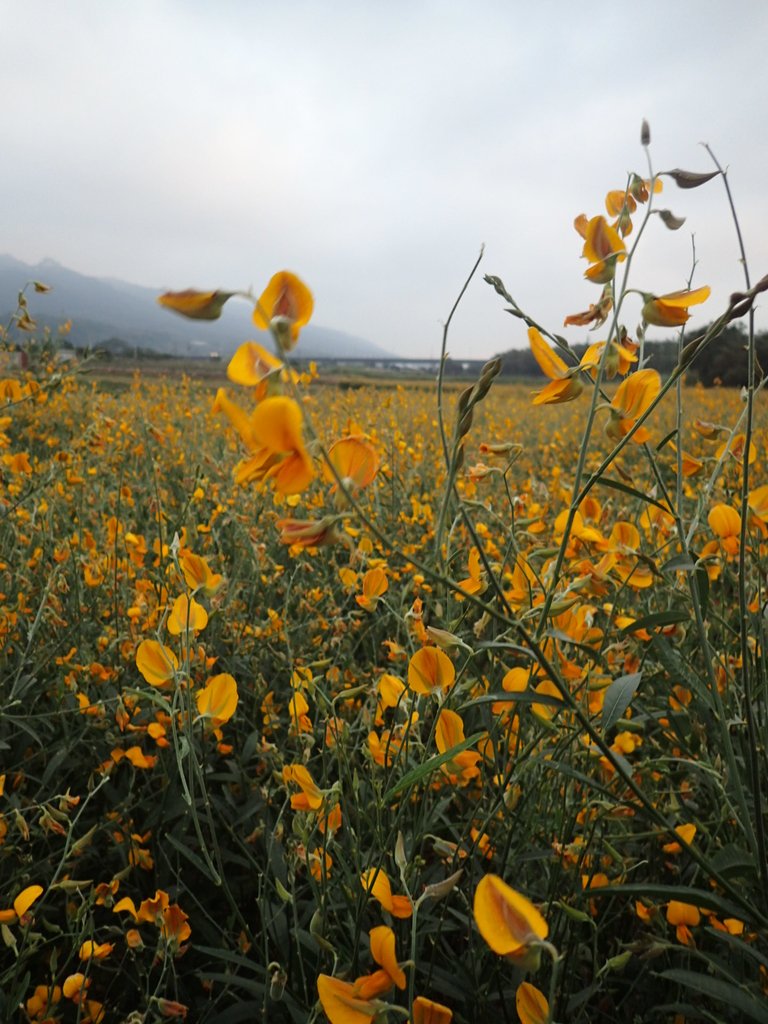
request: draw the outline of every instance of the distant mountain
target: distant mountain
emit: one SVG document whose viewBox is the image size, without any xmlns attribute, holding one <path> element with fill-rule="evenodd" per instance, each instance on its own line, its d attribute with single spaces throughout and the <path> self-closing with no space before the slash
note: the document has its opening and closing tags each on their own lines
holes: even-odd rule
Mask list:
<svg viewBox="0 0 768 1024">
<path fill-rule="evenodd" d="M 161 308 L 155 301 L 164 288 L 153 289 L 110 278 L 98 278 L 77 273 L 48 258 L 32 266 L 7 255 L 0 255 L 0 323 L 5 323 L 16 308 L 17 294 L 28 281 L 37 280 L 51 287 L 51 293 L 30 296 L 31 313 L 38 324 L 54 329 L 65 320 L 73 321 L 69 339 L 77 347 L 95 347 L 109 339 L 119 339 L 129 344 L 179 356 L 204 355 L 214 351 L 225 357 L 232 354 L 243 341 L 260 337 L 250 319 L 250 308 L 245 302 L 233 300 L 225 306 L 221 319 L 212 323 L 189 320 Z M 302 330 L 300 352 L 301 358 L 393 358 L 392 354 L 364 339 L 333 329 L 310 324 Z"/>
</svg>

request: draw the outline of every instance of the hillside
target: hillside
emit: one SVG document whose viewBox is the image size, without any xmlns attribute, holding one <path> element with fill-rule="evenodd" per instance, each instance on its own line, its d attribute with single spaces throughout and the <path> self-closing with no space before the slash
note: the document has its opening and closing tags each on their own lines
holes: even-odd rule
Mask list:
<svg viewBox="0 0 768 1024">
<path fill-rule="evenodd" d="M 227 305 L 220 320 L 211 323 L 187 320 L 159 307 L 155 300 L 164 287 L 149 288 L 110 278 L 98 278 L 78 273 L 48 258 L 31 266 L 8 255 L 0 255 L 0 322 L 6 322 L 15 309 L 18 292 L 29 280 L 39 280 L 53 289 L 47 294 L 34 296 L 33 313 L 39 325 L 54 328 L 67 319 L 73 321 L 69 339 L 77 347 L 94 347 L 111 338 L 118 338 L 127 343 L 178 356 L 203 355 L 215 351 L 224 356 L 230 355 L 242 341 L 255 336 L 248 304 L 234 300 Z M 303 358 L 391 358 L 391 354 L 366 340 L 335 329 L 310 324 L 301 333 L 301 354 Z"/>
</svg>

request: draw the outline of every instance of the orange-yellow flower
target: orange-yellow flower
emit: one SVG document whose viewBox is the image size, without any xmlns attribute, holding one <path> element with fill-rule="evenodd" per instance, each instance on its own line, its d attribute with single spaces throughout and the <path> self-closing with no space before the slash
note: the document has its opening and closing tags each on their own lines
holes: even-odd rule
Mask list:
<svg viewBox="0 0 768 1024">
<path fill-rule="evenodd" d="M 217 728 L 231 719 L 236 709 L 238 701 L 238 692 L 236 680 L 229 673 L 222 673 L 209 678 L 205 687 L 196 693 L 196 702 L 199 714 L 209 719 L 213 727 Z"/>
<path fill-rule="evenodd" d="M 718 537 L 722 547 L 730 556 L 738 553 L 741 528 L 741 517 L 736 510 L 720 502 L 709 511 L 708 518 L 709 526 Z"/>
<path fill-rule="evenodd" d="M 543 373 L 552 381 L 534 396 L 533 404 L 558 404 L 573 400 L 581 394 L 583 386 L 578 377 L 579 367 L 569 367 L 557 353 L 547 345 L 539 331 L 534 327 L 530 327 L 528 331 L 529 341 L 532 353 Z"/>
<path fill-rule="evenodd" d="M 279 539 L 281 543 L 304 548 L 334 544 L 340 537 L 335 528 L 340 520 L 338 515 L 329 515 L 320 520 L 300 520 L 292 518 L 279 519 L 275 524 L 280 531 Z"/>
<path fill-rule="evenodd" d="M 230 380 L 238 384 L 256 387 L 267 377 L 282 368 L 283 363 L 259 344 L 252 341 L 246 341 L 236 350 L 227 367 L 227 375 Z"/>
<path fill-rule="evenodd" d="M 613 279 L 617 262 L 622 261 L 626 258 L 626 247 L 618 232 L 608 224 L 605 217 L 600 215 L 587 220 L 578 217 L 575 223 L 576 228 L 585 240 L 582 255 L 591 263 L 584 276 L 595 283 L 605 284 Z"/>
<path fill-rule="evenodd" d="M 453 684 L 455 680 L 455 668 L 450 658 L 439 648 L 432 646 L 426 646 L 415 653 L 410 659 L 408 671 L 408 684 L 411 690 L 424 695 L 428 695 L 438 691 L 447 691 Z"/>
<path fill-rule="evenodd" d="M 38 885 L 32 885 L 27 887 L 18 894 L 14 900 L 12 908 L 0 910 L 0 924 L 14 924 L 23 920 L 28 911 L 32 905 L 42 894 L 44 890 L 42 886 Z"/>
<path fill-rule="evenodd" d="M 453 1016 L 453 1011 L 444 1005 L 418 995 L 414 1000 L 412 1010 L 412 1024 L 451 1024 Z"/>
<path fill-rule="evenodd" d="M 666 917 L 668 922 L 676 928 L 676 937 L 680 943 L 691 946 L 695 944 L 690 928 L 696 926 L 700 923 L 701 915 L 699 909 L 695 906 L 681 901 L 671 900 L 667 907 Z"/>
<path fill-rule="evenodd" d="M 689 318 L 688 307 L 702 303 L 709 297 L 711 290 L 707 285 L 694 290 L 682 290 L 660 296 L 644 295 L 644 304 L 642 310 L 642 316 L 646 323 L 656 326 L 667 327 L 681 326 L 686 323 Z"/>
<path fill-rule="evenodd" d="M 323 793 L 317 786 L 307 768 L 302 765 L 286 765 L 282 772 L 283 781 L 287 783 L 293 783 L 301 788 L 302 792 L 291 796 L 291 806 L 294 810 L 305 811 L 318 811 L 323 804 Z"/>
<path fill-rule="evenodd" d="M 377 567 L 367 571 L 364 575 L 362 583 L 363 593 L 356 596 L 356 603 L 365 610 L 369 612 L 375 611 L 379 600 L 388 588 L 388 582 L 386 574 L 383 569 Z"/>
<path fill-rule="evenodd" d="M 219 574 L 213 573 L 205 559 L 187 549 L 182 549 L 179 554 L 179 562 L 188 587 L 193 591 L 200 590 L 208 597 L 214 596 L 224 583 L 224 577 Z"/>
<path fill-rule="evenodd" d="M 277 490 L 283 494 L 299 493 L 308 486 L 314 475 L 313 465 L 305 449 L 302 434 L 302 415 L 300 407 L 294 400 L 283 396 L 270 397 L 261 402 L 250 415 L 229 399 L 223 389 L 218 390 L 212 411 L 223 411 L 238 433 L 251 454 L 234 469 L 236 483 L 274 479 Z"/>
<path fill-rule="evenodd" d="M 160 688 L 167 685 L 174 678 L 174 674 L 178 667 L 178 659 L 172 650 L 157 641 L 151 640 L 145 640 L 140 643 L 136 653 L 136 665 L 145 680 L 152 685 Z"/>
<path fill-rule="evenodd" d="M 547 923 L 535 906 L 526 898 L 507 885 L 497 875 L 489 874 L 484 876 L 476 888 L 474 900 L 474 917 L 481 935 L 495 953 L 523 961 L 532 946 L 545 939 L 548 933 Z"/>
<path fill-rule="evenodd" d="M 376 1014 L 385 1007 L 381 1001 L 361 998 L 357 991 L 355 984 L 321 973 L 317 980 L 318 993 L 323 1010 L 331 1024 L 372 1024 Z"/>
<path fill-rule="evenodd" d="M 382 907 L 395 917 L 400 918 L 411 918 L 413 911 L 412 904 L 409 897 L 392 893 L 390 881 L 383 869 L 370 868 L 361 875 L 361 884 L 368 893 L 378 900 Z"/>
<path fill-rule="evenodd" d="M 187 289 L 179 292 L 168 292 L 158 297 L 157 301 L 160 305 L 188 318 L 207 320 L 214 320 L 220 317 L 224 304 L 236 293 L 217 290 L 213 291 L 203 292 L 192 289 Z"/>
<path fill-rule="evenodd" d="M 169 632 L 173 635 L 178 635 L 197 632 L 203 630 L 208 622 L 208 614 L 205 608 L 193 598 L 189 598 L 186 594 L 182 594 L 175 601 L 166 624 Z"/>
<path fill-rule="evenodd" d="M 606 431 L 611 438 L 618 439 L 626 435 L 657 397 L 661 389 L 661 379 L 658 371 L 651 369 L 642 369 L 630 375 L 619 385 L 610 404 L 611 417 Z M 641 427 L 633 436 L 634 440 L 639 443 L 648 440 L 650 433 Z"/>
<path fill-rule="evenodd" d="M 333 444 L 327 454 L 337 474 L 349 490 L 359 490 L 369 485 L 375 477 L 379 466 L 379 460 L 375 448 L 363 435 L 344 437 Z M 327 464 L 323 464 L 323 473 L 326 479 L 333 484 L 332 491 L 337 488 L 334 476 Z"/>
<path fill-rule="evenodd" d="M 288 271 L 281 271 L 273 276 L 259 299 L 253 314 L 253 322 L 260 329 L 272 329 L 277 335 L 284 350 L 289 351 L 296 344 L 301 327 L 308 323 L 312 314 L 314 304 L 312 294 L 306 285 L 294 274 Z"/>
<path fill-rule="evenodd" d="M 463 722 L 459 714 L 453 711 L 443 708 L 438 715 L 435 727 L 435 740 L 438 751 L 442 754 L 464 742 L 465 738 Z M 441 766 L 442 772 L 457 783 L 463 784 L 480 774 L 476 763 L 481 760 L 481 755 L 475 751 L 465 750 L 456 755 L 453 759 Z"/>
<path fill-rule="evenodd" d="M 549 1024 L 550 1017 L 548 1001 L 541 991 L 531 983 L 523 982 L 518 987 L 515 998 L 517 1011 L 521 1024 Z"/>
</svg>

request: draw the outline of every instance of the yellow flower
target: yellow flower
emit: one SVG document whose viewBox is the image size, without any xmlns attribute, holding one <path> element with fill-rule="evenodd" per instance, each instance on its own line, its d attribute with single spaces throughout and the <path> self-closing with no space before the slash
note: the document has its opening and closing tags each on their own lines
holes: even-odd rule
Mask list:
<svg viewBox="0 0 768 1024">
<path fill-rule="evenodd" d="M 374 568 L 367 571 L 364 575 L 362 583 L 363 591 L 362 595 L 356 595 L 356 603 L 365 610 L 369 612 L 375 611 L 380 597 L 388 590 L 388 581 L 384 570 L 380 568 Z"/>
<path fill-rule="evenodd" d="M 605 284 L 612 280 L 615 275 L 616 263 L 626 259 L 626 247 L 618 232 L 610 226 L 602 215 L 594 217 L 588 221 L 582 216 L 575 221 L 575 227 L 585 240 L 582 255 L 591 263 L 584 276 L 595 283 Z"/>
<path fill-rule="evenodd" d="M 212 572 L 206 560 L 201 556 L 195 554 L 187 549 L 182 549 L 179 555 L 179 562 L 188 587 L 193 591 L 200 590 L 208 597 L 214 596 L 224 583 L 224 576 Z"/>
<path fill-rule="evenodd" d="M 410 659 L 408 671 L 408 684 L 411 690 L 424 695 L 429 695 L 437 690 L 446 691 L 453 685 L 455 678 L 455 668 L 450 658 L 439 648 L 432 646 L 426 646 L 415 653 Z"/>
<path fill-rule="evenodd" d="M 175 635 L 197 632 L 203 630 L 208 622 L 208 614 L 204 607 L 192 598 L 189 598 L 186 594 L 182 594 L 175 601 L 167 623 L 168 632 Z"/>
<path fill-rule="evenodd" d="M 259 299 L 253 315 L 253 322 L 260 329 L 272 329 L 277 336 L 283 349 L 289 351 L 293 348 L 299 336 L 300 328 L 310 321 L 314 304 L 312 294 L 305 284 L 294 274 L 288 271 L 281 271 L 273 276 Z"/>
<path fill-rule="evenodd" d="M 643 369 L 631 374 L 619 385 L 610 404 L 611 419 L 607 428 L 608 435 L 615 439 L 625 436 L 658 396 L 661 389 L 661 379 L 658 371 L 651 369 Z M 648 431 L 642 428 L 633 435 L 635 442 L 641 443 L 650 437 Z"/>
<path fill-rule="evenodd" d="M 173 678 L 178 666 L 178 660 L 174 652 L 169 648 L 154 640 L 145 640 L 140 643 L 136 653 L 136 665 L 145 680 L 153 686 L 162 687 L 168 684 Z"/>
<path fill-rule="evenodd" d="M 686 323 L 689 318 L 688 307 L 702 303 L 709 297 L 711 290 L 707 285 L 694 290 L 682 290 L 657 297 L 652 295 L 644 295 L 644 303 L 642 311 L 642 316 L 646 323 L 657 326 L 666 327 L 680 326 Z"/>
<path fill-rule="evenodd" d="M 452 1010 L 443 1005 L 421 996 L 417 996 L 413 1002 L 412 1013 L 412 1024 L 451 1024 L 453 1014 Z"/>
<path fill-rule="evenodd" d="M 734 555 L 738 552 L 741 529 L 741 517 L 736 510 L 720 502 L 711 508 L 708 515 L 709 526 L 718 537 L 723 548 L 729 555 Z"/>
<path fill-rule="evenodd" d="M 240 345 L 227 366 L 227 377 L 235 383 L 247 386 L 257 386 L 269 375 L 282 368 L 283 363 L 256 342 L 249 341 Z"/>
<path fill-rule="evenodd" d="M 541 991 L 532 984 L 524 981 L 518 987 L 515 998 L 517 1011 L 521 1024 L 549 1024 L 550 1017 L 548 1001 Z"/>
<path fill-rule="evenodd" d="M 331 446 L 328 456 L 337 474 L 349 490 L 362 489 L 371 483 L 376 475 L 379 465 L 378 456 L 374 448 L 363 435 L 342 438 Z M 323 464 L 323 473 L 326 479 L 333 484 L 332 490 L 336 489 L 337 485 L 334 476 L 327 464 Z"/>
<path fill-rule="evenodd" d="M 270 397 L 261 402 L 250 415 L 229 399 L 223 389 L 218 390 L 212 411 L 224 413 L 238 432 L 250 454 L 235 469 L 236 483 L 274 479 L 277 490 L 284 495 L 298 493 L 306 488 L 314 476 L 314 469 L 303 443 L 301 409 L 295 401 L 283 396 Z"/>
<path fill-rule="evenodd" d="M 214 728 L 218 728 L 232 717 L 236 709 L 238 701 L 238 693 L 236 680 L 229 674 L 223 673 L 211 677 L 207 682 L 205 687 L 197 692 L 196 701 L 199 714 L 208 718 Z"/>
<path fill-rule="evenodd" d="M 32 885 L 27 887 L 18 894 L 14 900 L 12 908 L 0 910 L 0 924 L 14 924 L 18 922 L 22 922 L 29 909 L 32 905 L 42 894 L 44 890 L 42 886 L 38 885 Z"/>
<path fill-rule="evenodd" d="M 282 775 L 283 781 L 287 783 L 293 783 L 301 788 L 302 792 L 291 796 L 291 806 L 294 810 L 305 811 L 318 811 L 323 804 L 323 793 L 317 786 L 307 768 L 302 765 L 288 765 L 283 768 Z"/>
<path fill-rule="evenodd" d="M 191 289 L 177 292 L 168 292 L 158 297 L 157 302 L 162 306 L 188 318 L 207 320 L 217 320 L 221 315 L 224 304 L 236 293 L 217 290 L 213 291 L 203 292 Z"/>
<path fill-rule="evenodd" d="M 361 998 L 357 992 L 355 984 L 320 973 L 317 980 L 318 993 L 323 1010 L 331 1024 L 372 1024 L 377 1014 L 385 1005 L 379 1001 Z"/>
<path fill-rule="evenodd" d="M 475 921 L 482 936 L 493 951 L 522 962 L 533 945 L 546 938 L 548 931 L 547 922 L 530 901 L 507 885 L 497 875 L 489 874 L 482 878 L 475 891 L 474 904 Z"/>
<path fill-rule="evenodd" d="M 573 400 L 581 394 L 583 386 L 578 377 L 579 367 L 569 367 L 556 352 L 547 345 L 539 331 L 534 327 L 530 327 L 528 332 L 529 341 L 532 353 L 543 373 L 550 378 L 551 383 L 538 392 L 533 400 L 533 404 L 558 404 Z"/>
<path fill-rule="evenodd" d="M 370 868 L 361 875 L 361 883 L 366 892 L 376 898 L 383 908 L 395 917 L 404 919 L 412 917 L 413 909 L 409 896 L 393 895 L 389 879 L 383 869 Z"/>
</svg>

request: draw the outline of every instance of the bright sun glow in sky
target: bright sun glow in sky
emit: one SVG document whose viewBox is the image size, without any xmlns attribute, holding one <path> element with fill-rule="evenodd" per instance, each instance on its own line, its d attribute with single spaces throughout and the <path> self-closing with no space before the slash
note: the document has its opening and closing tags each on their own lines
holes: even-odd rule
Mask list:
<svg viewBox="0 0 768 1024">
<path fill-rule="evenodd" d="M 486 255 L 455 320 L 448 346 L 454 355 L 482 357 L 527 343 L 524 326 L 505 313 L 503 301 L 482 281 L 482 273 L 499 275 L 521 306 L 553 330 L 600 295 L 583 277 L 582 242 L 571 226 L 577 213 L 601 214 L 606 191 L 625 187 L 628 171 L 648 172 L 639 129 L 644 116 L 651 124 L 653 169 L 712 169 L 703 141 L 728 168 L 754 282 L 768 272 L 768 4 L 763 0 L 654 0 L 636 5 L 570 0 L 392 0 L 388 2 L 219 0 L 76 0 L 0 0 L 3 58 L 0 67 L 3 213 L 0 249 L 30 263 L 49 256 L 77 271 L 162 288 L 262 287 L 276 269 L 300 273 L 315 293 L 317 323 L 360 335 L 397 354 L 436 356 L 446 316 L 483 243 Z M 711 284 L 714 293 L 693 322 L 712 320 L 745 281 L 722 182 L 680 192 L 668 178 L 659 204 L 688 219 L 680 232 L 668 232 L 657 217 L 649 223 L 630 284 L 657 294 L 685 287 L 691 273 L 695 235 L 695 284 Z M 631 332 L 640 312 L 637 298 L 624 319 Z M 572 342 L 587 340 L 584 327 L 564 331 Z M 768 329 L 768 317 L 760 310 L 757 326 Z"/>
</svg>

